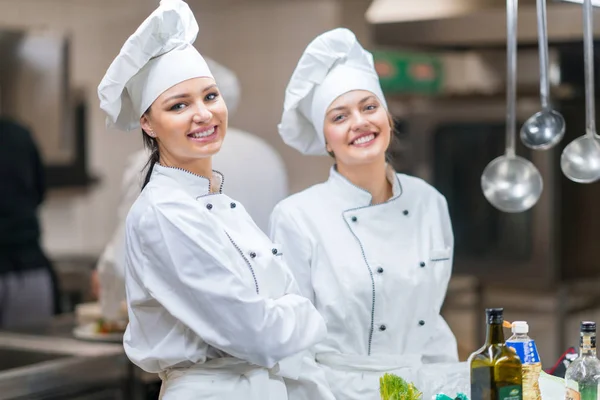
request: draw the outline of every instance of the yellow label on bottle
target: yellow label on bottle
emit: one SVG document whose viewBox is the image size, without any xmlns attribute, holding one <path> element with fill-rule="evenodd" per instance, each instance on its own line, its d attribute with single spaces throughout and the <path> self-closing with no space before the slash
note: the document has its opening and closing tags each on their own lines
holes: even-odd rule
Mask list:
<svg viewBox="0 0 600 400">
<path fill-rule="evenodd" d="M 596 349 L 596 337 L 595 335 L 591 335 L 588 333 L 583 333 L 582 331 L 580 339 L 580 346 L 583 352 L 588 352 L 594 349 Z"/>
</svg>

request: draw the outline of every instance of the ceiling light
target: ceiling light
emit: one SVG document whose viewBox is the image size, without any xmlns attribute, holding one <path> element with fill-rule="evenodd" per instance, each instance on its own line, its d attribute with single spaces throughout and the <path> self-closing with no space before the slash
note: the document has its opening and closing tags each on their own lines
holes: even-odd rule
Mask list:
<svg viewBox="0 0 600 400">
<path fill-rule="evenodd" d="M 582 4 L 583 2 L 583 0 L 561 0 L 559 1 L 566 2 Z M 592 5 L 598 7 L 600 7 L 600 0 L 592 0 Z"/>
</svg>

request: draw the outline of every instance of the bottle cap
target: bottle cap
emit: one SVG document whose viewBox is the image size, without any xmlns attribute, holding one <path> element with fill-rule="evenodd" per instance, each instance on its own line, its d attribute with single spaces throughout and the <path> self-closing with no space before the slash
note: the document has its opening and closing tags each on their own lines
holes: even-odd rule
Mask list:
<svg viewBox="0 0 600 400">
<path fill-rule="evenodd" d="M 591 321 L 583 321 L 581 322 L 581 326 L 580 328 L 581 332 L 591 333 L 595 333 L 596 331 L 596 323 Z"/>
<path fill-rule="evenodd" d="M 514 321 L 512 324 L 512 332 L 516 334 L 527 334 L 529 331 L 529 327 L 527 322 L 525 321 Z"/>
<path fill-rule="evenodd" d="M 503 320 L 503 308 L 488 308 L 490 309 L 486 309 L 486 313 L 487 319 L 488 324 L 502 324 Z"/>
</svg>

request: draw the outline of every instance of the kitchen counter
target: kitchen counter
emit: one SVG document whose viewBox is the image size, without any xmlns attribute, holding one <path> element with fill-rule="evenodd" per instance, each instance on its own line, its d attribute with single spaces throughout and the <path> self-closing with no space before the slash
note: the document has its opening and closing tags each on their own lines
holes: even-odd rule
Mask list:
<svg viewBox="0 0 600 400">
<path fill-rule="evenodd" d="M 115 343 L 84 341 L 73 338 L 72 331 L 75 325 L 75 317 L 71 314 L 65 314 L 55 318 L 51 323 L 44 326 L 8 331 L 0 331 L 0 400 L 25 400 L 43 399 L 80 400 L 112 400 L 121 399 L 134 400 L 147 398 L 142 387 L 146 384 L 159 381 L 156 375 L 146 373 L 130 363 L 125 354 L 121 343 Z"/>
</svg>

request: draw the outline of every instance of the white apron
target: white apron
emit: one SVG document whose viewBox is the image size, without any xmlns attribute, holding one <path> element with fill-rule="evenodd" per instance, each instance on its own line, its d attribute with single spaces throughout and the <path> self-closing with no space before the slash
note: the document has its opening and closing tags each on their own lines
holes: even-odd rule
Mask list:
<svg viewBox="0 0 600 400">
<path fill-rule="evenodd" d="M 317 361 L 323 368 L 331 388 L 336 395 L 336 400 L 360 399 L 369 400 L 379 400 L 379 378 L 386 373 L 392 373 L 401 377 L 409 382 L 417 383 L 417 370 L 422 364 L 420 355 L 391 355 L 381 354 L 373 356 L 365 356 L 334 353 L 318 353 L 316 357 Z"/>
<path fill-rule="evenodd" d="M 280 400 L 287 399 L 286 387 L 282 378 L 274 375 L 267 369 L 255 366 L 234 358 L 222 358 L 202 364 L 198 364 L 186 369 L 172 369 L 159 374 L 163 382 L 159 400 L 180 400 L 184 399 L 221 400 L 248 399 Z"/>
<path fill-rule="evenodd" d="M 418 390 L 422 392 L 423 398 L 429 400 L 434 396 L 441 393 L 454 397 L 461 393 L 468 394 L 470 389 L 470 372 L 467 362 L 461 362 L 423 364 L 421 355 L 414 354 L 396 355 L 379 354 L 374 356 L 364 356 L 330 353 L 318 353 L 316 359 L 325 372 L 331 388 L 336 396 L 336 400 L 380 400 L 379 389 L 379 379 L 387 372 L 401 377 L 407 381 L 413 383 Z"/>
</svg>

